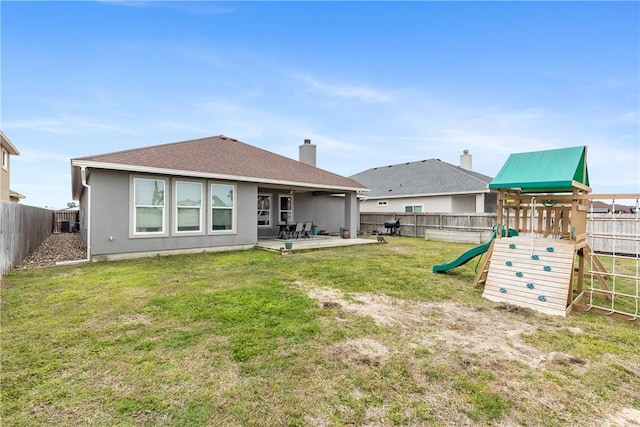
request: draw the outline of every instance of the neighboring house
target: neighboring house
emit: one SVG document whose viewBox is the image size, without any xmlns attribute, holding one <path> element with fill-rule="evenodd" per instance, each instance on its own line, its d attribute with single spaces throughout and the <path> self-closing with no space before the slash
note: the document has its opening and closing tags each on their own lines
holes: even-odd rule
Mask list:
<svg viewBox="0 0 640 427">
<path fill-rule="evenodd" d="M 615 213 L 635 213 L 635 206 L 618 205 L 614 205 L 610 204 L 600 201 L 595 200 L 590 204 L 589 212 L 598 213 L 611 213 L 615 209 Z"/>
<path fill-rule="evenodd" d="M 10 189 L 10 157 L 13 155 L 17 155 L 21 154 L 1 130 L 0 132 L 0 148 L 1 156 L 0 179 L 0 200 L 6 201 L 19 202 L 20 200 L 25 198 L 25 196 Z"/>
<path fill-rule="evenodd" d="M 155 253 L 233 247 L 249 247 L 255 245 L 260 237 L 277 237 L 281 221 L 312 222 L 322 230 L 333 232 L 343 228 L 357 230 L 359 221 L 358 194 L 367 190 L 363 185 L 353 180 L 315 167 L 315 147 L 307 139 L 300 147 L 300 162 L 221 135 L 212 137 L 72 159 L 72 199 L 80 201 L 80 230 L 87 243 L 88 257 L 93 259 L 122 257 L 126 254 Z"/>
<path fill-rule="evenodd" d="M 361 212 L 427 212 L 450 213 L 492 213 L 496 211 L 497 195 L 488 189 L 488 184 L 493 178 L 471 170 L 472 157 L 466 149 L 460 159 L 460 166 L 455 166 L 437 159 L 432 159 L 373 168 L 351 176 L 355 180 L 366 186 L 370 191 L 360 205 Z"/>
</svg>

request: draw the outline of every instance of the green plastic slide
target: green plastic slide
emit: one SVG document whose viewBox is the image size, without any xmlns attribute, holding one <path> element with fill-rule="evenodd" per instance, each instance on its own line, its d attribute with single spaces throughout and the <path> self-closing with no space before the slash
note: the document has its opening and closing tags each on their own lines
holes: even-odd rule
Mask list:
<svg viewBox="0 0 640 427">
<path fill-rule="evenodd" d="M 488 251 L 492 242 L 496 236 L 495 228 L 493 234 L 487 243 L 477 246 L 466 251 L 453 261 L 436 265 L 432 269 L 432 273 L 441 273 L 463 265 L 472 259 Z M 519 235 L 518 234 L 517 230 L 509 228 L 508 230 L 502 229 L 502 236 L 510 237 Z"/>
<path fill-rule="evenodd" d="M 461 266 L 465 264 L 472 259 L 488 251 L 492 241 L 493 241 L 493 237 L 489 242 L 472 248 L 466 251 L 453 261 L 433 266 L 432 271 L 434 273 L 440 273 Z"/>
</svg>

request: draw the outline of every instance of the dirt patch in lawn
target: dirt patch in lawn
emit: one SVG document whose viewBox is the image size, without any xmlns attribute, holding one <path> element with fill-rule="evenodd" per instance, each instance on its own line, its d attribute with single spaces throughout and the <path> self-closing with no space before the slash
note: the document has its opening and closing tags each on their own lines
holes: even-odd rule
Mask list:
<svg viewBox="0 0 640 427">
<path fill-rule="evenodd" d="M 389 350 L 384 344 L 369 338 L 360 338 L 343 341 L 333 345 L 324 351 L 324 357 L 328 360 L 363 366 L 371 366 L 376 367 L 386 360 L 389 354 Z"/>
<path fill-rule="evenodd" d="M 337 321 L 346 322 L 352 315 L 369 317 L 377 324 L 389 329 L 392 334 L 342 341 L 330 347 L 323 355 L 328 360 L 373 367 L 383 364 L 392 354 L 416 366 L 412 376 L 424 386 L 426 396 L 430 396 L 438 407 L 449 400 L 453 406 L 465 405 L 455 400 L 456 378 L 475 378 L 483 373 L 490 373 L 495 391 L 512 402 L 511 415 L 501 421 L 516 425 L 529 420 L 540 420 L 539 408 L 546 408 L 548 416 L 573 422 L 589 419 L 600 424 L 635 426 L 639 411 L 630 408 L 614 414 L 607 414 L 607 408 L 590 406 L 586 412 L 568 420 L 563 418 L 575 403 L 561 386 L 540 372 L 550 372 L 550 378 L 570 371 L 568 387 L 580 387 L 580 379 L 586 372 L 600 369 L 591 361 L 560 352 L 550 352 L 527 344 L 526 337 L 540 331 L 556 331 L 565 330 L 575 334 L 583 333 L 582 329 L 563 326 L 533 311 L 503 304 L 488 304 L 477 307 L 464 306 L 451 302 L 420 302 L 394 299 L 382 294 L 360 293 L 344 293 L 338 289 L 310 287 L 301 282 L 297 284 L 322 308 L 335 311 Z M 458 412 L 449 414 L 437 413 L 436 422 L 447 424 L 464 424 L 470 421 L 465 415 Z M 588 401 L 597 400 L 597 396 L 582 396 Z M 439 376 L 437 381 L 427 378 L 429 374 Z M 419 359 L 414 354 L 427 354 Z"/>
<path fill-rule="evenodd" d="M 397 300 L 381 294 L 349 294 L 348 299 L 340 290 L 311 288 L 307 290 L 308 294 L 324 308 L 338 307 L 345 312 L 372 318 L 377 324 L 392 326 L 404 337 L 415 344 L 432 349 L 446 349 L 449 353 L 454 350 L 472 354 L 491 354 L 493 358 L 500 358 L 525 363 L 533 368 L 537 368 L 544 364 L 564 359 L 570 360 L 572 356 L 556 353 L 546 353 L 528 345 L 521 339 L 521 335 L 535 332 L 539 327 L 527 322 L 526 318 L 536 315 L 527 311 L 515 310 L 509 311 L 500 306 L 496 309 L 479 310 L 448 302 L 440 303 L 417 302 Z M 505 311 L 515 315 L 506 315 Z"/>
</svg>

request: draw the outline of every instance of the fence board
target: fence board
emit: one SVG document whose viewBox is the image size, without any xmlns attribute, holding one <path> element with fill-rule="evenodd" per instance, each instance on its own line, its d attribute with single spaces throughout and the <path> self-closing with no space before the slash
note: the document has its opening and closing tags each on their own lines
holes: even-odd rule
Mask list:
<svg viewBox="0 0 640 427">
<path fill-rule="evenodd" d="M 4 276 L 8 271 L 25 258 L 52 234 L 54 219 L 54 212 L 50 210 L 11 202 L 0 201 L 0 277 Z"/>
<path fill-rule="evenodd" d="M 460 231 L 490 231 L 497 222 L 497 214 L 468 213 L 464 214 L 442 213 L 381 213 L 361 212 L 360 217 L 360 231 L 364 231 L 370 234 L 380 229 L 386 220 L 400 220 L 400 232 L 402 236 L 419 237 L 424 237 L 426 230 L 431 229 Z M 640 224 L 636 214 L 589 214 L 588 222 L 589 245 L 596 252 L 637 255 L 640 251 Z M 569 210 L 565 209 L 562 214 L 567 220 L 551 222 L 552 215 L 541 215 L 541 207 L 533 221 L 538 223 L 538 229 L 542 229 L 541 225 L 544 219 L 547 223 L 545 230 L 550 230 L 555 226 L 559 232 L 560 228 L 567 234 L 569 230 Z M 528 229 L 531 218 L 527 218 L 525 223 L 519 223 L 520 227 Z M 516 227 L 514 222 L 511 226 Z"/>
</svg>

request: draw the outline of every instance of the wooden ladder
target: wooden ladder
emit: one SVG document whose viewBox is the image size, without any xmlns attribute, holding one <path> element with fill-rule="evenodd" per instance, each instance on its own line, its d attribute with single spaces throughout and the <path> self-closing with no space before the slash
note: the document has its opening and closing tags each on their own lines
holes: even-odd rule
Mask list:
<svg viewBox="0 0 640 427">
<path fill-rule="evenodd" d="M 488 251 L 483 255 L 483 259 L 479 265 L 474 280 L 474 286 L 478 287 L 485 284 L 487 279 L 491 257 L 493 251 L 495 239 L 490 246 Z"/>
</svg>

